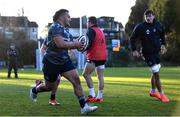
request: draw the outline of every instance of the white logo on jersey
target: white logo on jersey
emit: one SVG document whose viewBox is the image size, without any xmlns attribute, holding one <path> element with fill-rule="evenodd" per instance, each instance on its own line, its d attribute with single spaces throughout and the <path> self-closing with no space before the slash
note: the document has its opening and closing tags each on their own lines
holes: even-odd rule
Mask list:
<svg viewBox="0 0 180 117">
<path fill-rule="evenodd" d="M 156 32 L 156 29 L 154 27 L 153 32 Z"/>
<path fill-rule="evenodd" d="M 150 34 L 150 30 L 148 28 L 146 31 L 146 34 Z"/>
</svg>

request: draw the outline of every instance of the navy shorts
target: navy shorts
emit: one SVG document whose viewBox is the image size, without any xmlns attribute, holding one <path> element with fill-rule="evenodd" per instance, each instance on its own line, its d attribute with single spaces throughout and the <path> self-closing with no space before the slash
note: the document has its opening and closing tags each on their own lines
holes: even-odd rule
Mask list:
<svg viewBox="0 0 180 117">
<path fill-rule="evenodd" d="M 59 75 L 68 71 L 75 69 L 75 68 L 71 60 L 69 60 L 65 63 L 63 65 L 59 65 L 53 64 L 47 60 L 44 60 L 44 64 L 43 68 L 44 78 L 45 80 L 51 82 L 55 82 L 58 78 Z"/>
<path fill-rule="evenodd" d="M 107 60 L 87 60 L 88 63 L 94 63 L 95 65 L 95 67 L 97 67 L 101 65 L 105 65 L 106 61 Z"/>
<path fill-rule="evenodd" d="M 149 67 L 151 67 L 156 64 L 160 64 L 160 55 L 158 54 L 143 54 L 143 55 L 145 59 L 145 61 Z"/>
</svg>

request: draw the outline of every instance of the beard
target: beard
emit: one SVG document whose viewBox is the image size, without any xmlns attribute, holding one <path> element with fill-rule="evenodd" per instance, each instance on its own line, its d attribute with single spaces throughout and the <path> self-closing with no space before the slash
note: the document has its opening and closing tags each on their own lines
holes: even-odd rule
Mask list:
<svg viewBox="0 0 180 117">
<path fill-rule="evenodd" d="M 68 22 L 65 22 L 65 27 L 70 27 L 70 22 L 66 21 Z"/>
<path fill-rule="evenodd" d="M 149 23 L 153 23 L 153 20 L 149 19 L 146 19 L 146 22 Z"/>
</svg>

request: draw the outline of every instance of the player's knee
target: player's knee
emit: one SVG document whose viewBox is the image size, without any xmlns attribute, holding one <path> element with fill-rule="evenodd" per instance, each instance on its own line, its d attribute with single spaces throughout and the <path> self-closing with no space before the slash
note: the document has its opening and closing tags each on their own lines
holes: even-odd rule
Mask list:
<svg viewBox="0 0 180 117">
<path fill-rule="evenodd" d="M 77 81 L 73 81 L 75 82 L 72 82 L 72 84 L 74 88 L 74 89 L 78 90 L 81 89 L 81 83 Z"/>
<path fill-rule="evenodd" d="M 104 70 L 105 69 L 105 65 L 102 65 L 98 66 L 98 69 Z"/>
<path fill-rule="evenodd" d="M 51 91 L 52 89 L 52 87 L 46 87 L 46 91 Z"/>
<path fill-rule="evenodd" d="M 51 91 L 53 88 L 53 86 L 46 84 L 46 91 Z"/>
<path fill-rule="evenodd" d="M 104 81 L 104 78 L 103 73 L 102 75 L 98 75 L 98 78 L 100 82 Z"/>
<path fill-rule="evenodd" d="M 159 70 L 161 68 L 161 64 L 158 64 Z"/>
<path fill-rule="evenodd" d="M 161 65 L 160 64 L 156 64 L 150 68 L 151 72 L 154 73 L 158 73 L 160 70 Z"/>
</svg>

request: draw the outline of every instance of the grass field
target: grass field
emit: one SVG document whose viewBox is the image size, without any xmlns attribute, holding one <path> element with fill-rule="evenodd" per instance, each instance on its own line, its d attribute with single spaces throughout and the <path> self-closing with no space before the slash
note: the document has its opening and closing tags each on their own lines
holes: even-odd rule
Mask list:
<svg viewBox="0 0 180 117">
<path fill-rule="evenodd" d="M 92 105 L 96 105 L 100 108 L 96 112 L 88 114 L 91 116 L 132 116 L 170 116 L 180 115 L 180 68 L 161 68 L 161 80 L 163 85 L 164 91 L 167 94 L 171 101 L 168 103 L 163 103 L 154 99 L 154 98 L 149 97 L 150 83 L 150 73 L 148 68 L 107 68 L 105 72 L 105 80 L 104 99 L 104 103 L 92 103 Z M 7 74 L 5 70 L 0 70 L 0 116 L 44 116 L 42 115 L 51 116 L 60 116 L 73 115 L 80 116 L 80 111 L 79 104 L 75 96 L 74 96 L 71 84 L 63 78 L 59 87 L 57 97 L 61 104 L 58 106 L 50 106 L 48 103 L 50 93 L 42 93 L 38 95 L 38 103 L 32 103 L 29 97 L 29 92 L 30 86 L 34 84 L 34 79 L 42 79 L 43 76 L 41 72 L 38 72 L 34 70 L 27 69 L 25 70 L 19 70 L 19 79 L 13 79 L 14 73 L 11 79 L 6 79 Z M 82 84 L 86 95 L 88 95 L 88 89 L 84 80 L 81 75 Z M 98 82 L 94 74 L 93 78 L 95 82 L 95 88 L 97 89 Z"/>
</svg>

